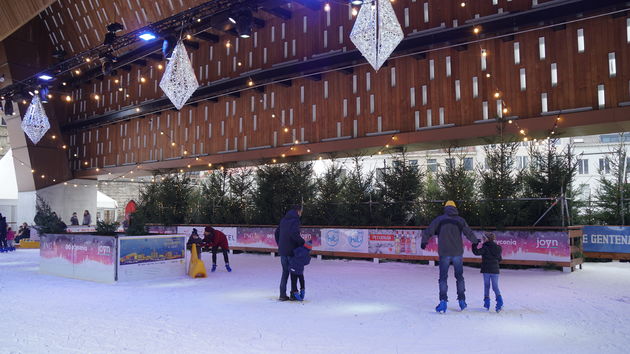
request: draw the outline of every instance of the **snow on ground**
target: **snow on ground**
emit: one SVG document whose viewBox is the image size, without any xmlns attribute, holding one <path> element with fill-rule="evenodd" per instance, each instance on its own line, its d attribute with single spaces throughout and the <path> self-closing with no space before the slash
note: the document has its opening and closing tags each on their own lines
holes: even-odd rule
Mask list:
<svg viewBox="0 0 630 354">
<path fill-rule="evenodd" d="M 443 315 L 433 312 L 437 302 L 437 267 L 393 262 L 377 264 L 365 261 L 315 260 L 306 268 L 307 303 L 277 302 L 280 261 L 267 255 L 243 254 L 231 256 L 232 273 L 226 273 L 220 256 L 219 270 L 205 279 L 180 278 L 165 280 L 103 284 L 38 274 L 38 250 L 19 250 L 10 254 L 0 254 L 0 353 L 348 353 L 627 353 L 630 343 L 630 263 L 585 264 L 584 269 L 570 274 L 539 269 L 523 270 L 503 270 L 500 283 L 506 305 L 502 314 L 482 310 L 482 279 L 478 269 L 465 267 L 469 308 L 463 312 L 456 309 L 455 286 L 451 269 L 449 311 Z"/>
</svg>

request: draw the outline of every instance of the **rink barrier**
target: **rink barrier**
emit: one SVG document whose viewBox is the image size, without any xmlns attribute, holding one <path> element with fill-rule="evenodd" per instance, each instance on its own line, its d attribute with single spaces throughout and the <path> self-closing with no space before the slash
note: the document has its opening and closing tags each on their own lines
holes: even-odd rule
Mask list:
<svg viewBox="0 0 630 354">
<path fill-rule="evenodd" d="M 619 260 L 630 260 L 630 226 L 609 225 L 605 226 L 583 226 L 584 257 L 591 258 Z"/>
<path fill-rule="evenodd" d="M 420 249 L 421 232 L 425 227 L 345 227 L 323 226 L 302 226 L 301 235 L 305 240 L 313 242 L 312 255 L 346 258 L 374 259 L 377 263 L 380 259 L 429 261 L 432 265 L 438 260 L 437 249 L 437 238 L 432 238 L 425 251 Z M 561 267 L 565 271 L 573 271 L 583 263 L 582 228 L 578 227 L 515 227 L 502 230 L 472 228 L 479 239 L 484 231 L 493 231 L 497 237 L 497 242 L 503 247 L 504 259 L 502 264 L 535 266 L 550 266 Z M 275 254 L 277 250 L 274 234 L 276 226 L 262 225 L 212 225 L 217 229 L 225 233 L 232 250 Z M 170 231 L 189 236 L 194 227 L 200 232 L 206 224 L 170 226 Z M 464 239 L 464 262 L 481 263 L 481 258 L 472 254 L 469 240 Z M 152 225 L 150 229 L 154 227 L 156 232 L 168 230 L 164 226 Z"/>
</svg>

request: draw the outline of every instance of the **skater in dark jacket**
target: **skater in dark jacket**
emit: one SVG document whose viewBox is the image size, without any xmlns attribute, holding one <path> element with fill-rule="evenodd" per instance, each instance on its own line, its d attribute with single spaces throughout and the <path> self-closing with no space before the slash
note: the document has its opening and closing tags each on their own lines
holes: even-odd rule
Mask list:
<svg viewBox="0 0 630 354">
<path fill-rule="evenodd" d="M 300 289 L 299 294 L 302 301 L 305 297 L 305 287 L 304 270 L 305 266 L 310 263 L 310 252 L 312 249 L 312 242 L 308 241 L 302 246 L 296 248 L 293 252 L 293 256 L 289 258 L 289 263 L 291 275 L 291 287 L 297 289 L 297 284 L 293 282 L 299 281 L 300 285 Z"/>
<path fill-rule="evenodd" d="M 203 241 L 207 247 L 211 248 L 212 254 L 212 260 L 213 264 L 210 272 L 215 272 L 217 267 L 217 254 L 219 246 L 222 250 L 226 269 L 230 273 L 232 270 L 229 264 L 229 259 L 228 255 L 229 247 L 227 237 L 224 233 L 209 226 L 205 228 Z"/>
<path fill-rule="evenodd" d="M 439 292 L 440 304 L 436 307 L 436 311 L 442 313 L 446 312 L 448 299 L 447 294 L 448 287 L 447 284 L 448 270 L 451 264 L 453 264 L 456 281 L 457 293 L 460 309 L 463 310 L 467 307 L 465 300 L 465 283 L 463 273 L 463 246 L 462 233 L 474 244 L 480 242 L 476 237 L 464 219 L 458 215 L 458 211 L 454 202 L 449 200 L 445 203 L 444 214 L 437 217 L 433 220 L 423 234 L 420 248 L 425 249 L 431 237 L 438 235 L 439 275 Z"/>
<path fill-rule="evenodd" d="M 201 259 L 201 255 L 202 247 L 204 243 L 202 239 L 199 237 L 198 232 L 196 228 L 193 228 L 191 235 L 187 243 L 187 249 L 191 251 L 192 253 L 192 245 L 194 244 L 196 245 L 197 255 L 199 259 Z"/>
<path fill-rule="evenodd" d="M 6 219 L 0 212 L 0 252 L 7 252 L 9 251 L 7 241 L 7 226 Z"/>
<path fill-rule="evenodd" d="M 503 306 L 503 300 L 499 288 L 499 264 L 502 260 L 502 250 L 501 246 L 497 245 L 495 241 L 496 237 L 493 233 L 486 233 L 484 242 L 481 248 L 477 248 L 478 244 L 473 244 L 472 249 L 473 254 L 480 256 L 482 256 L 481 271 L 484 281 L 484 307 L 488 310 L 490 306 L 489 289 L 491 284 L 496 297 L 496 311 L 499 312 Z"/>
<path fill-rule="evenodd" d="M 300 236 L 300 217 L 302 213 L 302 207 L 299 205 L 295 205 L 284 216 L 275 232 L 275 239 L 278 246 L 278 252 L 280 256 L 282 268 L 282 273 L 280 287 L 280 292 L 279 301 L 285 301 L 291 299 L 296 300 L 300 300 L 300 294 L 297 290 L 297 284 L 292 281 L 291 298 L 286 295 L 287 282 L 290 272 L 290 265 L 289 263 L 290 257 L 294 256 L 294 250 L 305 243 L 304 239 Z"/>
</svg>

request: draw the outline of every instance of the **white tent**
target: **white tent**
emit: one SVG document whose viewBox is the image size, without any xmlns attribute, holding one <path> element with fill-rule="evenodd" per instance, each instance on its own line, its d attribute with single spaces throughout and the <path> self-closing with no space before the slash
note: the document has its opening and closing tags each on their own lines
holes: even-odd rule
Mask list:
<svg viewBox="0 0 630 354">
<path fill-rule="evenodd" d="M 12 151 L 10 148 L 7 153 L 0 159 L 0 213 L 6 218 L 9 225 L 15 228 L 16 224 L 18 197 L 18 188 Z"/>
<path fill-rule="evenodd" d="M 17 204 L 18 194 L 18 189 L 16 176 L 15 169 L 13 162 L 13 157 L 12 150 L 10 149 L 0 160 L 0 201 L 5 200 L 16 200 Z"/>
<path fill-rule="evenodd" d="M 118 205 L 116 201 L 110 197 L 103 193 L 99 191 L 97 191 L 97 209 L 114 209 L 118 208 Z"/>
</svg>

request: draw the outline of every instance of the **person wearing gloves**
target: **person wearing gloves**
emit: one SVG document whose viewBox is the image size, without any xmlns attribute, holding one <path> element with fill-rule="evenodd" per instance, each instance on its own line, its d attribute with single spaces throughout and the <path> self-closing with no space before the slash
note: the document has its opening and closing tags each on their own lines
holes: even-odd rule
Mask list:
<svg viewBox="0 0 630 354">
<path fill-rule="evenodd" d="M 439 271 L 439 296 L 440 302 L 436 309 L 437 312 L 442 313 L 446 312 L 448 299 L 447 294 L 448 287 L 447 282 L 448 274 L 448 270 L 451 264 L 453 265 L 456 280 L 458 301 L 461 310 L 464 310 L 467 306 L 465 299 L 465 283 L 463 273 L 463 244 L 462 233 L 474 244 L 481 242 L 476 237 L 465 220 L 458 215 L 458 211 L 454 202 L 450 200 L 445 203 L 444 214 L 437 217 L 431 222 L 427 229 L 424 230 L 421 243 L 421 248 L 425 249 L 429 241 L 433 236 L 437 235 L 438 239 Z"/>
</svg>

